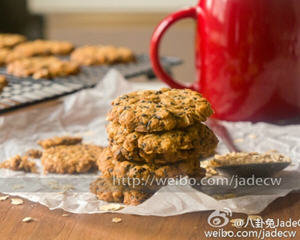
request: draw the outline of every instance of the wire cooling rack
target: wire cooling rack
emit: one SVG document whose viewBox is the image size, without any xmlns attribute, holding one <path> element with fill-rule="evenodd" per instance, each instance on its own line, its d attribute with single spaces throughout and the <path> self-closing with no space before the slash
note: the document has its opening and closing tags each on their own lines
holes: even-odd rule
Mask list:
<svg viewBox="0 0 300 240">
<path fill-rule="evenodd" d="M 7 74 L 5 68 L 0 68 L 0 74 L 6 75 L 9 85 L 5 87 L 2 93 L 0 93 L 0 113 L 1 113 L 32 104 L 70 94 L 85 88 L 89 88 L 95 86 L 103 77 L 108 71 L 112 67 L 120 72 L 126 79 L 142 75 L 146 75 L 150 78 L 154 76 L 149 58 L 147 55 L 139 55 L 136 62 L 125 64 L 118 64 L 111 66 L 104 66 L 82 67 L 81 71 L 78 75 L 58 78 L 55 78 L 51 80 L 43 79 L 36 80 L 30 77 L 24 78 L 20 78 Z M 162 57 L 162 64 L 169 73 L 172 67 L 182 63 L 179 58 L 171 57 Z"/>
</svg>

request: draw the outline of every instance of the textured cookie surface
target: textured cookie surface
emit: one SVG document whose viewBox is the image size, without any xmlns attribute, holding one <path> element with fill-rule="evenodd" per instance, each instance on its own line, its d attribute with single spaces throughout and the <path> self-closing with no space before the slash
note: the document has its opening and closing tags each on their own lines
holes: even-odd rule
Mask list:
<svg viewBox="0 0 300 240">
<path fill-rule="evenodd" d="M 0 48 L 11 48 L 25 41 L 26 41 L 26 39 L 23 35 L 15 34 L 0 34 Z"/>
<path fill-rule="evenodd" d="M 79 66 L 76 64 L 68 61 L 64 61 L 59 59 L 55 57 L 32 57 L 30 58 L 26 58 L 15 61 L 7 65 L 7 72 L 15 76 L 20 77 L 25 77 L 32 76 L 34 79 L 47 78 L 61 77 L 66 76 L 77 74 L 80 70 Z"/>
<path fill-rule="evenodd" d="M 190 154 L 194 157 L 193 153 L 204 156 L 208 155 L 214 151 L 218 142 L 217 138 L 211 130 L 205 125 L 200 123 L 192 125 L 183 130 L 173 130 L 165 132 L 149 133 L 131 132 L 119 124 L 111 122 L 107 127 L 108 136 L 112 145 L 119 146 L 121 152 L 126 158 L 131 153 L 140 152 L 142 156 L 146 156 L 146 160 L 152 157 L 158 157 L 157 154 L 162 154 L 170 157 L 169 161 L 166 158 L 166 162 L 174 162 L 179 160 L 182 156 Z M 128 160 L 135 160 L 129 157 Z M 116 147 L 112 147 L 112 149 L 116 149 Z"/>
<path fill-rule="evenodd" d="M 81 65 L 89 66 L 90 65 L 101 65 L 105 64 L 124 63 L 130 62 L 134 61 L 135 58 L 133 53 L 130 49 L 122 47 L 107 46 L 103 46 L 99 45 L 97 46 L 84 46 L 76 49 L 71 55 L 71 60 Z"/>
<path fill-rule="evenodd" d="M 80 144 L 82 141 L 82 137 L 65 136 L 61 136 L 61 137 L 56 136 L 56 137 L 51 138 L 38 141 L 38 143 L 42 148 L 46 149 L 48 148 L 57 146 L 62 145 L 73 145 Z"/>
<path fill-rule="evenodd" d="M 49 148 L 44 151 L 41 160 L 42 164 L 44 168 L 44 172 L 55 173 L 70 173 L 68 174 L 77 173 L 82 173 L 87 172 L 95 168 L 96 164 L 96 160 L 103 150 L 103 148 L 99 146 L 82 144 L 82 145 L 58 146 Z"/>
<path fill-rule="evenodd" d="M 8 57 L 11 52 L 11 50 L 6 48 L 0 48 L 0 66 L 2 66 L 6 64 L 7 60 Z"/>
<path fill-rule="evenodd" d="M 8 83 L 5 76 L 1 75 L 0 76 L 0 94 L 4 88 L 5 87 L 9 84 Z"/>
<path fill-rule="evenodd" d="M 147 199 L 153 194 L 149 192 L 133 189 L 128 188 L 123 186 L 114 184 L 112 179 L 110 178 L 100 177 L 90 185 L 90 191 L 96 195 L 98 199 L 109 202 L 123 203 L 127 205 L 136 205 L 140 204 Z"/>
<path fill-rule="evenodd" d="M 36 165 L 34 161 L 29 160 L 27 156 L 23 156 L 17 155 L 5 161 L 0 163 L 0 168 L 5 168 L 16 171 L 22 171 L 36 173 L 37 171 Z"/>
<path fill-rule="evenodd" d="M 69 42 L 61 41 L 38 40 L 37 40 L 34 40 L 36 41 L 26 42 L 21 44 L 14 48 L 10 55 L 9 56 L 8 55 L 7 62 L 11 62 L 19 59 L 31 57 L 36 56 L 60 55 L 65 55 L 70 53 L 74 48 L 73 44 Z"/>
<path fill-rule="evenodd" d="M 158 91 L 152 90 L 146 90 L 133 92 L 119 97 L 112 102 L 113 106 L 107 117 L 108 121 L 117 122 L 130 131 L 145 132 L 149 132 L 168 131 L 174 129 L 184 128 L 198 122 L 204 122 L 213 112 L 209 103 L 209 102 L 198 93 L 188 89 L 183 90 L 165 88 Z"/>
<path fill-rule="evenodd" d="M 182 176 L 193 175 L 198 172 L 202 172 L 198 158 L 166 165 L 147 164 L 145 163 L 129 161 L 118 161 L 113 155 L 109 147 L 106 147 L 102 153 L 99 157 L 97 162 L 99 170 L 101 171 L 103 175 L 107 177 L 126 178 L 138 178 L 142 180 L 146 180 L 150 178 L 172 178 Z"/>
</svg>

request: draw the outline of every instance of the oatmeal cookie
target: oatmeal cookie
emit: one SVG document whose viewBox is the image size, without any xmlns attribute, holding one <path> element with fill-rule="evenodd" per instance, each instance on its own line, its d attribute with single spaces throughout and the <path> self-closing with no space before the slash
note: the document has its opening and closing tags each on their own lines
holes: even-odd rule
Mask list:
<svg viewBox="0 0 300 240">
<path fill-rule="evenodd" d="M 46 149 L 57 146 L 64 145 L 74 145 L 81 144 L 82 142 L 82 137 L 65 136 L 59 137 L 56 136 L 56 137 L 51 138 L 38 141 L 37 143 L 43 148 Z"/>
<path fill-rule="evenodd" d="M 187 89 L 182 90 L 164 88 L 158 91 L 150 90 L 136 91 L 119 97 L 113 101 L 112 106 L 113 106 L 106 119 L 113 122 L 117 122 L 130 131 L 143 132 L 148 132 L 169 131 L 173 129 L 178 129 L 187 127 L 199 122 L 204 122 L 209 116 L 213 114 L 213 111 L 208 101 L 197 92 Z"/>
<path fill-rule="evenodd" d="M 0 66 L 2 66 L 6 64 L 7 60 L 8 57 L 11 52 L 11 50 L 6 48 L 0 48 Z"/>
<path fill-rule="evenodd" d="M 30 58 L 26 58 L 18 60 L 8 64 L 7 69 L 8 73 L 18 77 L 25 77 L 32 76 L 34 79 L 47 78 L 49 79 L 57 77 L 62 77 L 72 75 L 79 73 L 80 69 L 78 65 L 74 63 L 67 61 L 61 60 L 55 57 L 34 57 Z"/>
<path fill-rule="evenodd" d="M 136 205 L 140 204 L 150 197 L 153 193 L 147 191 L 143 191 L 134 189 L 126 188 L 122 186 L 118 185 L 114 185 L 111 178 L 100 177 L 90 185 L 90 191 L 96 195 L 98 199 L 109 202 L 123 203 L 127 205 Z"/>
<path fill-rule="evenodd" d="M 29 157 L 37 159 L 41 158 L 43 152 L 37 149 L 31 149 L 27 151 L 25 155 Z"/>
<path fill-rule="evenodd" d="M 36 163 L 32 161 L 29 160 L 27 156 L 23 156 L 17 155 L 1 163 L 0 164 L 0 168 L 5 168 L 16 171 L 22 171 L 35 173 L 37 172 Z"/>
<path fill-rule="evenodd" d="M 249 152 L 233 152 L 223 155 L 215 155 L 214 158 L 209 161 L 209 166 L 211 167 L 215 167 L 233 165 L 253 164 L 264 163 L 270 163 L 287 162 L 291 162 L 290 158 L 281 154 L 274 150 L 265 153 Z"/>
<path fill-rule="evenodd" d="M 82 173 L 90 171 L 96 167 L 96 160 L 103 150 L 103 148 L 99 146 L 83 144 L 81 145 L 75 145 L 65 146 L 65 145 L 48 148 L 44 151 L 41 160 L 45 173 L 62 173 L 60 174 L 67 173 L 71 174 L 74 173 Z"/>
<path fill-rule="evenodd" d="M 107 177 L 126 178 L 138 178 L 142 180 L 146 180 L 150 178 L 172 178 L 180 176 L 194 175 L 196 172 L 203 171 L 200 167 L 200 161 L 197 159 L 190 159 L 186 161 L 183 161 L 172 164 L 164 165 L 148 164 L 140 162 L 126 161 L 118 161 L 113 155 L 109 147 L 108 147 L 103 150 L 102 154 L 100 154 L 97 162 L 99 170 L 101 171 L 103 175 Z"/>
<path fill-rule="evenodd" d="M 74 46 L 72 43 L 63 41 L 59 41 L 39 40 L 23 43 L 14 48 L 10 55 L 8 56 L 7 61 L 10 62 L 20 59 L 25 58 L 36 56 L 62 55 L 66 55 L 70 53 L 74 48 Z"/>
<path fill-rule="evenodd" d="M 199 123 L 190 126 L 185 129 L 179 130 L 173 130 L 165 132 L 149 133 L 130 132 L 122 126 L 120 124 L 111 122 L 107 127 L 107 130 L 110 141 L 114 144 L 120 145 L 128 152 L 133 152 L 141 149 L 143 153 L 149 155 L 153 154 L 157 154 L 176 153 L 180 151 L 192 150 L 194 149 L 201 154 L 211 153 L 215 149 L 218 142 L 217 138 L 214 134 L 206 125 Z"/>
<path fill-rule="evenodd" d="M 0 48 L 11 48 L 25 41 L 26 41 L 26 37 L 22 35 L 18 34 L 10 34 L 6 33 L 8 34 L 0 34 Z"/>
<path fill-rule="evenodd" d="M 133 52 L 130 49 L 122 47 L 118 48 L 113 46 L 106 46 L 96 45 L 94 46 L 84 46 L 76 49 L 71 55 L 71 60 L 81 65 L 87 66 L 94 65 L 112 64 L 117 63 L 125 63 L 134 61 L 135 59 Z"/>
<path fill-rule="evenodd" d="M 4 88 L 5 87 L 9 84 L 8 83 L 5 76 L 1 75 L 0 76 L 0 94 Z"/>
<path fill-rule="evenodd" d="M 176 152 L 169 152 L 161 154 L 151 153 L 153 154 L 146 154 L 143 150 L 139 149 L 134 151 L 128 151 L 120 145 L 115 145 L 110 143 L 111 152 L 112 152 L 115 158 L 119 161 L 131 161 L 149 163 L 160 165 L 162 165 L 174 163 L 184 161 L 191 159 L 199 159 L 209 157 L 215 153 L 215 148 L 213 147 L 209 148 L 204 152 L 201 151 L 201 148 L 188 150 L 180 150 Z M 210 146 L 215 146 L 215 144 L 210 144 Z"/>
</svg>

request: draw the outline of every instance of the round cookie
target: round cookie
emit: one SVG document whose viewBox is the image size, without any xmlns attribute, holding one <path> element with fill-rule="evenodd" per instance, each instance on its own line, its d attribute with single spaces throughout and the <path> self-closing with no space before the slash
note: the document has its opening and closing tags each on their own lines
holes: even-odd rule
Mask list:
<svg viewBox="0 0 300 240">
<path fill-rule="evenodd" d="M 0 34 L 0 48 L 11 48 L 25 41 L 26 41 L 26 37 L 22 35 L 18 34 L 11 34 L 5 33 L 7 34 Z"/>
<path fill-rule="evenodd" d="M 11 50 L 7 48 L 0 48 L 0 66 L 2 66 L 6 64 L 7 60 L 8 57 L 11 52 Z"/>
<path fill-rule="evenodd" d="M 199 123 L 190 126 L 183 130 L 173 130 L 166 132 L 150 133 L 152 134 L 147 133 L 131 132 L 119 124 L 111 122 L 106 128 L 111 144 L 121 146 L 124 155 L 125 151 L 129 153 L 136 152 L 140 152 L 144 155 L 154 156 L 158 154 L 170 154 L 175 156 L 175 159 L 170 159 L 171 162 L 175 162 L 181 156 L 176 157 L 176 153 L 187 152 L 193 153 L 198 153 L 198 155 L 206 155 L 212 152 L 216 147 L 218 140 L 214 134 L 206 125 Z M 165 162 L 168 162 L 167 158 Z"/>
<path fill-rule="evenodd" d="M 4 88 L 5 87 L 9 84 L 8 83 L 5 76 L 4 75 L 0 75 L 0 94 Z"/>
<path fill-rule="evenodd" d="M 100 146 L 84 144 L 79 145 L 68 145 L 70 146 L 61 145 L 45 149 L 42 155 L 41 160 L 45 173 L 70 173 L 68 174 L 77 173 L 83 173 L 87 172 L 96 167 L 96 162 L 98 157 L 104 149 Z"/>
<path fill-rule="evenodd" d="M 200 162 L 198 158 L 167 165 L 161 165 L 141 163 L 142 162 L 119 161 L 114 157 L 109 147 L 107 147 L 99 156 L 97 163 L 99 169 L 105 177 L 128 178 L 137 178 L 146 181 L 153 178 L 158 178 L 156 179 L 165 178 L 173 178 L 183 176 L 194 175 L 203 171 L 200 167 Z"/>
<path fill-rule="evenodd" d="M 136 205 L 140 204 L 150 197 L 153 193 L 146 191 L 137 190 L 135 189 L 125 188 L 122 186 L 118 185 L 114 185 L 114 184 L 111 178 L 100 177 L 90 185 L 90 191 L 95 194 L 99 200 L 110 202 L 123 203 L 127 205 Z"/>
<path fill-rule="evenodd" d="M 20 59 L 8 64 L 7 69 L 8 73 L 18 77 L 26 77 L 31 76 L 35 79 L 47 78 L 49 79 L 57 77 L 62 77 L 72 75 L 79 73 L 80 69 L 78 65 L 74 63 L 68 61 L 64 61 L 58 58 L 51 56 L 46 57 L 35 57 Z"/>
<path fill-rule="evenodd" d="M 152 153 L 154 154 L 147 154 L 140 149 L 133 151 L 127 151 L 126 149 L 119 145 L 117 145 L 110 143 L 111 152 L 112 152 L 115 158 L 119 161 L 132 161 L 148 163 L 160 165 L 170 164 L 191 159 L 198 159 L 202 158 L 207 157 L 213 154 L 215 150 L 213 147 L 208 149 L 205 153 L 201 153 L 200 148 L 196 149 L 188 150 L 181 150 L 176 152 L 172 152 L 160 154 Z M 212 145 L 210 146 L 216 146 L 214 145 L 216 144 Z"/>
<path fill-rule="evenodd" d="M 84 66 L 97 65 L 109 64 L 122 63 L 126 63 L 134 61 L 135 59 L 133 52 L 130 49 L 122 47 L 119 48 L 112 46 L 90 45 L 92 46 L 85 46 L 77 48 L 71 55 L 71 60 L 79 64 Z"/>
<path fill-rule="evenodd" d="M 112 102 L 112 108 L 106 119 L 113 122 L 117 122 L 130 131 L 143 132 L 151 132 L 168 131 L 175 129 L 185 128 L 199 122 L 203 122 L 214 113 L 208 101 L 197 92 L 187 89 L 182 90 L 178 89 L 172 89 L 164 88 L 158 91 L 148 90 L 136 91 L 119 97 Z"/>
<path fill-rule="evenodd" d="M 63 55 L 67 55 L 74 49 L 74 45 L 72 43 L 64 41 L 60 41 L 40 40 L 34 40 L 36 41 L 26 42 L 21 44 L 14 48 L 7 58 L 7 62 L 11 62 L 19 59 L 31 57 L 36 56 Z"/>
</svg>

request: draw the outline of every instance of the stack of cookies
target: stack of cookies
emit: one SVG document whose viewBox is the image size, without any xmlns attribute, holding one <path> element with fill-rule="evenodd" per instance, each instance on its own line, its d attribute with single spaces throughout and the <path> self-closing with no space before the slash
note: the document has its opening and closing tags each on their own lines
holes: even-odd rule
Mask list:
<svg viewBox="0 0 300 240">
<path fill-rule="evenodd" d="M 158 91 L 137 91 L 119 97 L 112 102 L 113 107 L 108 115 L 109 122 L 107 129 L 109 140 L 109 145 L 102 153 L 98 160 L 98 166 L 103 175 L 91 185 L 91 190 L 102 200 L 136 205 L 144 201 L 164 183 L 159 180 L 187 176 L 199 178 L 204 176 L 205 172 L 200 166 L 200 158 L 213 154 L 218 141 L 213 132 L 203 123 L 213 112 L 208 101 L 195 91 L 187 90 L 169 89 L 165 88 Z M 139 184 L 133 187 L 133 183 Z"/>
</svg>

